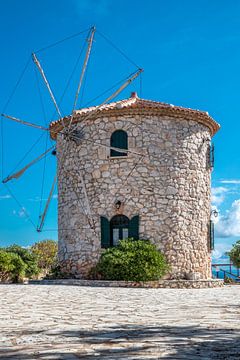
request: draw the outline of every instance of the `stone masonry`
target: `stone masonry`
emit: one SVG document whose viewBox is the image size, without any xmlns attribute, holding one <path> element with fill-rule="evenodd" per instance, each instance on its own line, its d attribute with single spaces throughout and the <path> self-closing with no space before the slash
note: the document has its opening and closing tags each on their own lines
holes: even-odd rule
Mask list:
<svg viewBox="0 0 240 360">
<path fill-rule="evenodd" d="M 150 239 L 165 255 L 171 267 L 170 278 L 198 278 L 207 279 L 211 277 L 209 238 L 211 168 L 209 164 L 209 150 L 212 136 L 219 129 L 219 125 L 205 112 L 177 107 L 162 103 L 139 99 L 135 93 L 131 98 L 103 106 L 99 109 L 91 108 L 75 111 L 71 128 L 83 132 L 82 139 L 78 142 L 64 135 L 64 130 L 60 121 L 54 122 L 50 126 L 52 138 L 57 140 L 59 206 L 58 210 L 59 242 L 59 258 L 63 270 L 78 278 L 86 278 L 90 269 L 97 261 L 101 253 L 100 215 L 110 219 L 117 214 L 123 214 L 130 218 L 136 215 L 140 218 L 139 234 L 141 239 Z M 127 132 L 129 154 L 124 157 L 110 158 L 110 136 L 118 128 Z M 121 208 L 116 210 L 115 201 L 121 201 Z M 61 120 L 67 125 L 69 121 L 68 117 Z"/>
</svg>

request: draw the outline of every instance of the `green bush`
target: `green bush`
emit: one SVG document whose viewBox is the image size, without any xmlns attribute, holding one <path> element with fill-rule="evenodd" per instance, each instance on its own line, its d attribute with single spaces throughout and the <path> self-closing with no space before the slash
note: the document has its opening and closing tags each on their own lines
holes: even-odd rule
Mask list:
<svg viewBox="0 0 240 360">
<path fill-rule="evenodd" d="M 32 254 L 36 256 L 38 267 L 46 272 L 49 272 L 52 268 L 57 266 L 57 248 L 58 250 L 57 242 L 53 240 L 43 240 L 32 245 L 31 250 Z"/>
<path fill-rule="evenodd" d="M 11 257 L 11 261 L 14 267 L 10 274 L 11 281 L 18 283 L 18 282 L 22 281 L 25 276 L 26 278 L 27 266 L 27 265 L 20 256 L 16 253 L 9 253 Z"/>
<path fill-rule="evenodd" d="M 0 249 L 0 281 L 8 281 L 19 282 L 25 275 L 25 273 L 27 266 L 22 259 L 18 254 L 6 251 L 2 249 Z"/>
<path fill-rule="evenodd" d="M 5 281 L 9 280 L 10 274 L 12 270 L 13 272 L 14 266 L 12 262 L 11 254 L 1 249 L 0 250 L 0 279 L 1 281 Z"/>
<path fill-rule="evenodd" d="M 117 247 L 112 247 L 104 251 L 96 267 L 92 270 L 92 274 L 95 274 L 95 277 L 108 280 L 142 281 L 158 280 L 170 270 L 163 254 L 158 251 L 155 245 L 151 244 L 148 240 L 138 240 L 128 239 L 126 240 L 121 240 Z"/>
<path fill-rule="evenodd" d="M 0 248 L 0 281 L 9 281 L 18 282 L 25 277 L 30 278 L 34 278 L 41 273 L 45 275 L 50 272 L 52 268 L 57 268 L 57 243 L 52 240 L 46 240 L 36 243 L 30 248 L 25 248 L 15 244 L 5 248 Z"/>
<path fill-rule="evenodd" d="M 19 256 L 22 260 L 26 266 L 25 265 L 25 270 L 24 277 L 26 277 L 30 278 L 39 274 L 40 270 L 37 263 L 37 256 L 34 254 L 28 249 L 22 247 L 18 245 L 15 244 L 10 246 L 5 249 L 6 252 L 13 253 Z"/>
<path fill-rule="evenodd" d="M 225 253 L 230 257 L 230 259 L 234 266 L 238 267 L 239 269 L 240 267 L 240 240 L 238 240 L 235 244 L 234 243 L 232 248 L 229 252 Z"/>
</svg>

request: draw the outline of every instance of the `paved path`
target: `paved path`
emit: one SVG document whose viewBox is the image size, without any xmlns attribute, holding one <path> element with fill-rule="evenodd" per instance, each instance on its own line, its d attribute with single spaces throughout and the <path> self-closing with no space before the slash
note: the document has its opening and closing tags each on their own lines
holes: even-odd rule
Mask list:
<svg viewBox="0 0 240 360">
<path fill-rule="evenodd" d="M 240 286 L 231 286 L 213 289 L 142 289 L 118 288 L 100 288 L 65 286 L 21 285 L 1 285 L 0 290 L 0 359 L 14 359 L 18 360 L 41 359 L 67 359 L 71 360 L 84 359 L 185 359 L 189 360 L 202 359 L 240 360 Z"/>
</svg>

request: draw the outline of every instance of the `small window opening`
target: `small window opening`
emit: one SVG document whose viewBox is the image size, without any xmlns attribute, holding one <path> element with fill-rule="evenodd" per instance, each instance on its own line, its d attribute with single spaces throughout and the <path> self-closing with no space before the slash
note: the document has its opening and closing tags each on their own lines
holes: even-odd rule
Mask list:
<svg viewBox="0 0 240 360">
<path fill-rule="evenodd" d="M 116 157 L 127 156 L 127 152 L 123 152 L 120 150 L 128 150 L 128 134 L 123 130 L 117 130 L 111 134 L 110 146 L 116 149 L 111 149 L 110 154 L 111 157 Z"/>
</svg>

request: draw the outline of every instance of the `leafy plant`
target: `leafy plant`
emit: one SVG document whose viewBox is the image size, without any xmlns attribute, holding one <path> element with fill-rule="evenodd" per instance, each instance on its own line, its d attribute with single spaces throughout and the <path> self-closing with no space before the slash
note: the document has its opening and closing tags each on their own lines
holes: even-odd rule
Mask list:
<svg viewBox="0 0 240 360">
<path fill-rule="evenodd" d="M 157 250 L 156 246 L 152 244 L 147 240 L 138 240 L 128 239 L 119 241 L 118 246 L 106 249 L 102 255 L 96 267 L 92 270 L 91 274 L 95 274 L 95 277 L 107 280 L 143 281 L 158 280 L 170 270 L 163 254 Z"/>
<path fill-rule="evenodd" d="M 240 267 L 240 240 L 239 240 L 234 244 L 233 244 L 232 248 L 229 252 L 225 253 L 230 257 L 230 259 L 234 266 L 238 267 L 239 269 Z"/>
<path fill-rule="evenodd" d="M 10 275 L 9 275 L 14 268 L 14 266 L 11 260 L 11 254 L 10 254 L 5 251 L 1 249 L 0 252 L 0 279 L 1 281 L 5 281 L 8 280 Z"/>
<path fill-rule="evenodd" d="M 26 265 L 25 269 L 25 273 L 24 275 L 29 278 L 30 278 L 39 274 L 40 270 L 37 264 L 37 259 L 36 255 L 32 253 L 29 249 L 24 248 L 18 245 L 14 244 L 6 248 L 6 252 L 17 254 L 22 260 Z"/>
<path fill-rule="evenodd" d="M 22 279 L 25 275 L 26 268 L 27 266 L 22 259 L 18 254 L 6 251 L 2 249 L 0 249 L 0 281 L 10 281 L 17 282 Z"/>
<path fill-rule="evenodd" d="M 51 269 L 52 267 L 56 266 L 57 260 L 57 242 L 53 240 L 44 240 L 34 244 L 31 248 L 31 252 L 36 256 L 38 267 L 47 271 Z"/>
<path fill-rule="evenodd" d="M 14 282 L 18 282 L 22 280 L 26 275 L 28 266 L 23 260 L 17 253 L 9 253 L 11 257 L 11 262 L 13 265 L 13 269 L 10 274 L 11 280 Z"/>
<path fill-rule="evenodd" d="M 225 284 L 233 284 L 234 282 L 234 281 L 231 277 L 225 276 L 224 281 Z"/>
<path fill-rule="evenodd" d="M 68 279 L 72 277 L 69 274 L 62 271 L 60 265 L 56 263 L 47 274 L 46 273 L 45 279 Z"/>
</svg>

